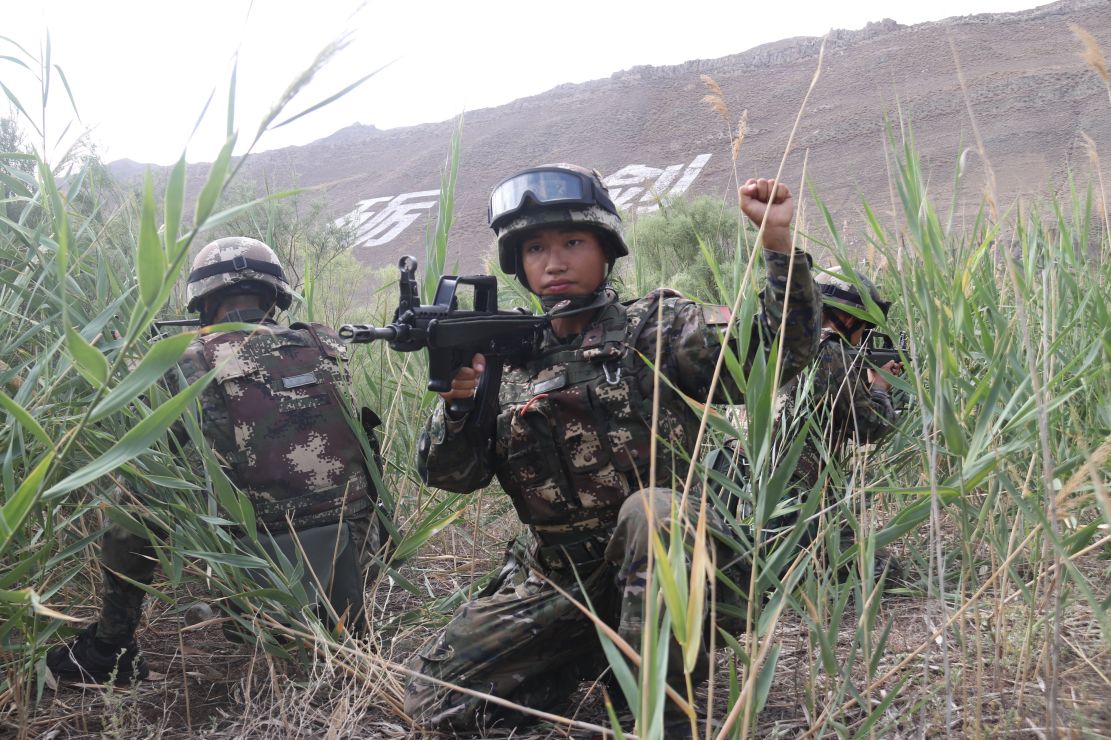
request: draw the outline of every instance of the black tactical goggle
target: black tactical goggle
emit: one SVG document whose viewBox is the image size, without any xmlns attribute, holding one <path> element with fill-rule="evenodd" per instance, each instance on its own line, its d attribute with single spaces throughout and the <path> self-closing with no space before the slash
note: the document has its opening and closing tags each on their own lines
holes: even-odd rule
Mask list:
<svg viewBox="0 0 1111 740">
<path fill-rule="evenodd" d="M 587 206 L 599 206 L 617 216 L 617 210 L 604 187 L 599 187 L 594 178 L 588 175 L 558 168 L 538 167 L 518 173 L 502 181 L 494 189 L 489 200 L 488 217 L 490 226 L 495 229 L 527 207 L 552 205 Z"/>
</svg>

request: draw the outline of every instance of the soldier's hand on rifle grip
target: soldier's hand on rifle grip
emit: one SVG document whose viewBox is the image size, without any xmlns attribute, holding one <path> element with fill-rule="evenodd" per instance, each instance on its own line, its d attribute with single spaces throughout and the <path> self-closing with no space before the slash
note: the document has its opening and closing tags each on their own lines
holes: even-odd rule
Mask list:
<svg viewBox="0 0 1111 740">
<path fill-rule="evenodd" d="M 869 368 L 867 371 L 868 380 L 872 389 L 876 390 L 887 391 L 890 389 L 890 383 L 879 373 Z M 899 375 L 903 369 L 903 364 L 895 360 L 891 360 L 883 365 L 881 369 L 892 375 Z"/>
<path fill-rule="evenodd" d="M 473 398 L 479 385 L 486 362 L 484 355 L 477 352 L 472 358 L 470 366 L 461 368 L 453 377 L 450 391 L 440 393 L 441 397 L 449 403 L 455 400 Z"/>
</svg>

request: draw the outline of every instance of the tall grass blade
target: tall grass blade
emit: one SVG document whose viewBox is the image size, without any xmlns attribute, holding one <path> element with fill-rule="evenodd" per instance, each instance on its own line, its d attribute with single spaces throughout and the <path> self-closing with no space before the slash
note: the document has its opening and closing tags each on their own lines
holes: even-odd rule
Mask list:
<svg viewBox="0 0 1111 740">
<path fill-rule="evenodd" d="M 155 220 L 155 201 L 150 170 L 145 173 L 137 261 L 137 268 L 141 300 L 146 307 L 154 305 L 163 286 L 163 281 L 166 268 L 166 255 L 157 231 Z"/>
<path fill-rule="evenodd" d="M 131 429 L 115 444 L 101 456 L 45 491 L 44 497 L 51 499 L 63 495 L 89 483 L 146 451 L 155 440 L 162 437 L 189 405 L 194 402 L 204 388 L 217 372 L 212 370 L 165 402 Z"/>
</svg>

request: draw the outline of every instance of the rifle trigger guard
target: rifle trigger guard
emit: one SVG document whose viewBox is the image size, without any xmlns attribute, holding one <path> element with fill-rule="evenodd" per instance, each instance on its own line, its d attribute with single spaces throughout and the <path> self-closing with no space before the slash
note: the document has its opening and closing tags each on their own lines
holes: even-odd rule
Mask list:
<svg viewBox="0 0 1111 740">
<path fill-rule="evenodd" d="M 602 365 L 607 384 L 612 386 L 618 384 L 621 378 L 621 368 L 620 364 L 616 364 L 616 367 L 611 370 L 611 362 L 607 362 Z"/>
</svg>

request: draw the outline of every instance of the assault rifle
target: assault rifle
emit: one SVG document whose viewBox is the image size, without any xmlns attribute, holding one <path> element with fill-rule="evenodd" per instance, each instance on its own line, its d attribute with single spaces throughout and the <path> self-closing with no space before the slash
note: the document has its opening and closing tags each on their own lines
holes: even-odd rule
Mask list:
<svg viewBox="0 0 1111 740">
<path fill-rule="evenodd" d="M 365 324 L 345 324 L 338 329 L 339 336 L 350 343 L 368 343 L 384 339 L 394 351 L 412 352 L 427 348 L 429 372 L 428 389 L 435 392 L 448 392 L 456 372 L 469 364 L 476 353 L 484 354 L 488 361 L 473 399 L 459 399 L 452 402 L 448 413 L 457 418 L 474 409 L 467 422 L 472 429 L 486 430 L 496 417 L 498 388 L 500 384 L 503 360 L 526 357 L 532 349 L 537 335 L 551 322 L 549 317 L 530 314 L 523 310 L 503 311 L 497 309 L 497 280 L 492 275 L 441 276 L 432 305 L 422 305 L 416 278 L 417 260 L 407 255 L 399 261 L 399 302 L 391 323 L 381 327 Z M 459 309 L 459 286 L 472 286 L 474 293 L 474 310 Z"/>
<path fill-rule="evenodd" d="M 869 366 L 873 365 L 878 368 L 891 361 L 895 361 L 906 364 L 914 362 L 914 358 L 911 354 L 908 346 L 907 333 L 904 331 L 899 333 L 899 339 L 897 345 L 890 335 L 874 332 L 870 332 L 860 346 L 844 346 L 844 352 L 855 362 L 857 358 L 862 357 Z"/>
<path fill-rule="evenodd" d="M 846 346 L 844 351 L 854 365 L 862 358 L 864 366 L 873 369 L 878 369 L 889 362 L 896 361 L 905 364 L 914 364 L 915 357 L 909 352 L 907 333 L 903 331 L 899 335 L 898 345 L 889 335 L 871 331 L 859 347 Z M 904 390 L 894 386 L 890 391 L 893 404 L 900 415 L 910 402 L 911 396 Z"/>
</svg>

